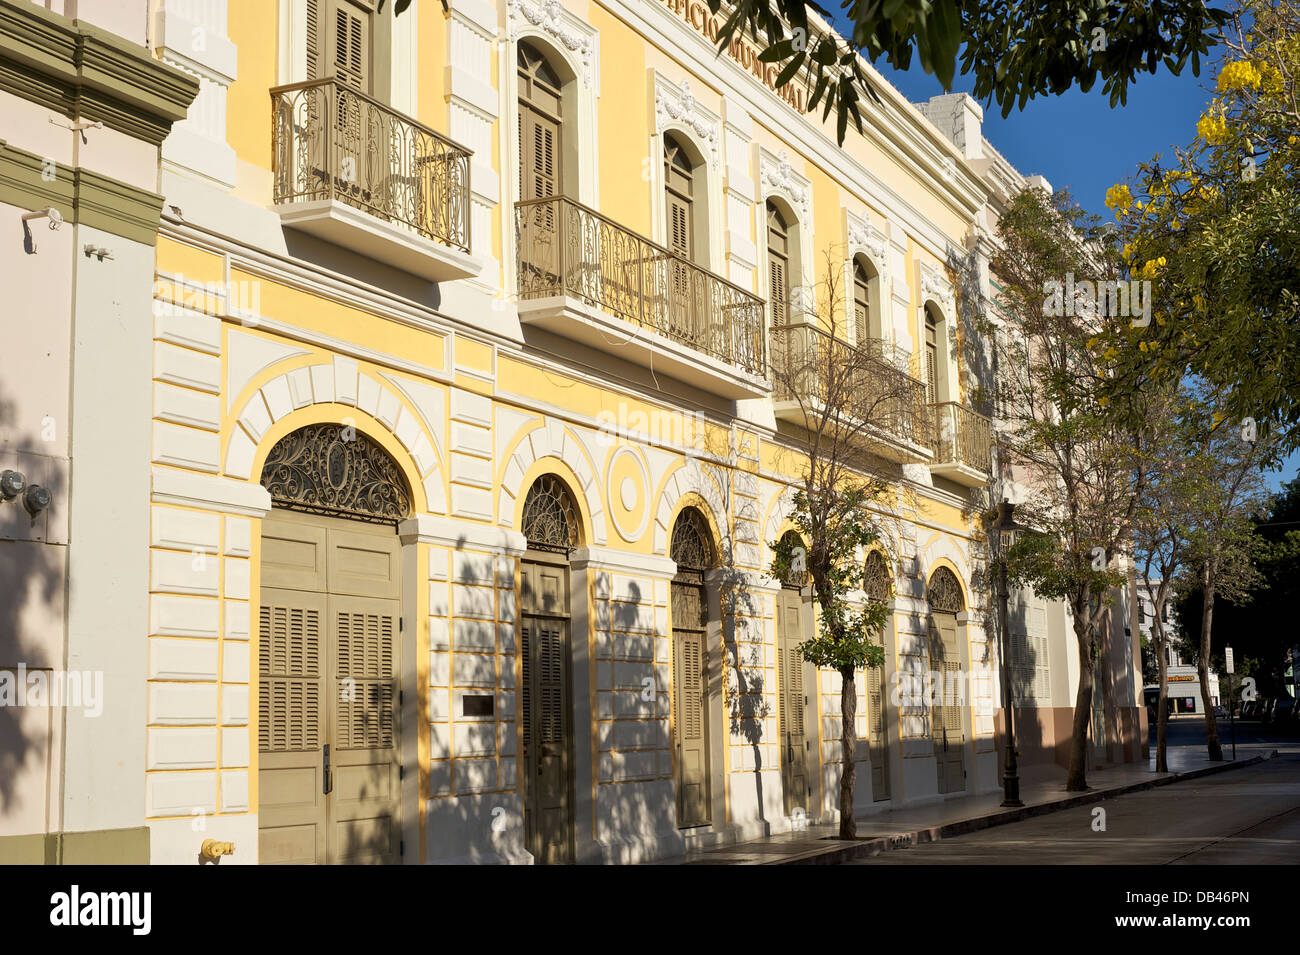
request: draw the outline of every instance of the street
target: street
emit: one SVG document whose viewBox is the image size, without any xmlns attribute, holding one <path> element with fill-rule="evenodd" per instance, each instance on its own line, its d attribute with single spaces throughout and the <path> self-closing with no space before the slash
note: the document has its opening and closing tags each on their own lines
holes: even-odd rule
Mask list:
<svg viewBox="0 0 1300 955">
<path fill-rule="evenodd" d="M 1292 864 L 1300 862 L 1300 747 L 1294 737 L 1270 737 L 1269 727 L 1254 723 L 1237 724 L 1239 759 L 1277 748 L 1279 755 L 1258 765 L 1113 798 L 1100 803 L 1052 813 L 1037 818 L 854 861 L 860 865 L 1009 864 L 1144 864 L 1196 865 L 1217 864 Z M 1169 744 L 1204 744 L 1203 721 L 1184 718 L 1170 722 Z M 1230 733 L 1226 726 L 1220 728 L 1226 755 L 1230 754 Z"/>
</svg>

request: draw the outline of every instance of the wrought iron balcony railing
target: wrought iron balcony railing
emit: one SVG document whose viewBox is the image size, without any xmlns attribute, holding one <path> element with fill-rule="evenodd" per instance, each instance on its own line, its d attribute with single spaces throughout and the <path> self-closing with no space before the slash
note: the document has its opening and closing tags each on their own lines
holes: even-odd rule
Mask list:
<svg viewBox="0 0 1300 955">
<path fill-rule="evenodd" d="M 891 345 L 873 339 L 856 346 L 811 324 L 788 324 L 772 328 L 772 359 L 775 399 L 779 402 L 799 402 L 809 412 L 823 413 L 835 407 L 851 419 L 902 443 L 923 447 L 927 444 L 928 411 L 924 385 L 898 365 L 903 356 Z"/>
<path fill-rule="evenodd" d="M 338 200 L 389 222 L 397 223 L 435 242 L 468 252 L 470 248 L 469 189 L 470 151 L 425 126 L 331 77 L 272 89 L 273 123 L 274 202 L 278 204 L 326 200 Z"/>
<path fill-rule="evenodd" d="M 594 210 L 568 198 L 561 196 L 519 202 L 516 207 L 517 277 L 521 300 L 567 295 L 759 378 L 764 377 L 764 304 L 759 298 L 675 253 L 619 225 Z"/>
<path fill-rule="evenodd" d="M 960 465 L 987 474 L 991 469 L 992 431 L 990 419 L 956 402 L 943 402 L 931 406 L 933 425 L 932 446 L 935 456 L 934 465 Z"/>
</svg>

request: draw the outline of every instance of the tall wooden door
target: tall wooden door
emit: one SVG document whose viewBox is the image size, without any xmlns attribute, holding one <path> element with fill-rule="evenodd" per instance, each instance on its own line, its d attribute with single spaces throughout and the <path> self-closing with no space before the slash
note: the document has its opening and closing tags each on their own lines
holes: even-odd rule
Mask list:
<svg viewBox="0 0 1300 955">
<path fill-rule="evenodd" d="M 964 751 L 964 735 L 962 723 L 961 688 L 961 666 L 955 614 L 933 612 L 930 639 L 931 668 L 936 682 L 935 691 L 937 702 L 932 708 L 932 728 L 938 775 L 938 791 L 943 794 L 965 790 Z"/>
<path fill-rule="evenodd" d="M 807 699 L 805 684 L 805 662 L 798 648 L 803 639 L 802 624 L 802 599 L 799 590 L 783 586 L 778 597 L 778 644 L 779 730 L 781 741 L 781 765 L 785 810 L 788 816 L 797 808 L 808 809 L 810 800 L 808 777 L 808 751 L 810 744 L 805 727 Z"/>
<path fill-rule="evenodd" d="M 869 756 L 871 767 L 873 801 L 881 801 L 890 799 L 889 757 L 884 712 L 883 667 L 872 667 L 867 670 L 867 710 L 869 733 Z"/>
<path fill-rule="evenodd" d="M 538 554 L 521 565 L 521 625 L 522 695 L 526 805 L 526 837 L 535 861 L 540 864 L 566 864 L 574 862 L 573 829 L 573 771 L 570 670 L 570 608 L 568 566 L 564 560 Z"/>
<path fill-rule="evenodd" d="M 664 135 L 664 170 L 665 180 L 668 248 L 680 258 L 669 260 L 669 311 L 667 322 L 669 333 L 679 340 L 698 345 L 702 343 L 703 332 L 702 325 L 708 320 L 698 296 L 695 271 L 687 264 L 695 259 L 695 173 L 689 157 L 675 137 Z"/>
<path fill-rule="evenodd" d="M 673 629 L 673 724 L 676 744 L 677 796 L 678 827 L 683 828 L 709 825 L 711 812 L 708 736 L 707 636 L 707 604 L 702 576 L 680 571 L 671 585 Z"/>
<path fill-rule="evenodd" d="M 263 521 L 259 642 L 259 860 L 265 863 L 395 863 L 402 854 L 400 815 L 400 566 L 398 541 L 391 526 L 277 510 Z"/>
</svg>

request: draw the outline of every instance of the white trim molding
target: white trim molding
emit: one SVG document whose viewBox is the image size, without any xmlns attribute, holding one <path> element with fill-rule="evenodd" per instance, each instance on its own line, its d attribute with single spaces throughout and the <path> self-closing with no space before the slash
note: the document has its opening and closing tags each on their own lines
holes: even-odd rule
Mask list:
<svg viewBox="0 0 1300 955">
<path fill-rule="evenodd" d="M 556 41 L 581 62 L 582 69 L 578 73 L 587 87 L 594 87 L 599 96 L 599 58 L 598 31 L 562 6 L 557 0 L 544 0 L 540 4 L 528 0 L 506 0 L 510 40 L 516 40 L 531 27 Z"/>
</svg>

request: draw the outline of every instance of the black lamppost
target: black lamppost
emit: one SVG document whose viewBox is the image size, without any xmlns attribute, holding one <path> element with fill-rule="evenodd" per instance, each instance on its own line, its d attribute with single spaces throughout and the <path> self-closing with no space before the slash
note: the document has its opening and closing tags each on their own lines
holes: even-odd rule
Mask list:
<svg viewBox="0 0 1300 955">
<path fill-rule="evenodd" d="M 1005 500 L 997 504 L 997 517 L 990 529 L 998 543 L 999 586 L 998 599 L 999 627 L 1001 643 L 1001 675 L 1007 726 L 1005 749 L 1006 753 L 1003 778 L 1004 794 L 1003 807 L 1020 807 L 1024 805 L 1019 796 L 1019 783 L 1015 736 L 1013 703 L 1008 664 L 1009 639 L 1008 626 L 1008 584 L 1007 553 L 1019 533 L 1027 529 L 1013 521 L 1014 505 Z"/>
</svg>

